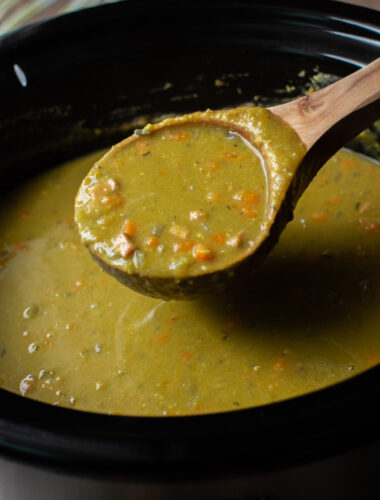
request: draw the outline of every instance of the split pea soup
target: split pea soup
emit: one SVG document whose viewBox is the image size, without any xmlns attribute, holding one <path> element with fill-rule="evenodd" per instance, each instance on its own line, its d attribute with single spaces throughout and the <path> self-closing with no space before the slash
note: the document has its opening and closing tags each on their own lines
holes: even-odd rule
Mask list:
<svg viewBox="0 0 380 500">
<path fill-rule="evenodd" d="M 205 297 L 199 300 L 165 302 L 135 293 L 101 270 L 81 243 L 73 218 L 74 199 L 82 179 L 103 153 L 98 152 L 67 163 L 42 174 L 2 198 L 0 206 L 0 385 L 2 389 L 51 404 L 99 413 L 146 416 L 194 415 L 252 407 L 286 399 L 329 386 L 366 370 L 380 362 L 380 166 L 375 162 L 347 151 L 341 151 L 324 166 L 300 199 L 293 220 L 282 233 L 278 244 L 257 271 L 252 289 Z"/>
<path fill-rule="evenodd" d="M 83 182 L 76 200 L 76 218 L 83 243 L 96 255 L 109 264 L 125 272 L 158 277 L 172 276 L 176 278 L 196 275 L 226 267 L 245 256 L 254 245 L 266 216 L 268 191 L 266 166 L 261 153 L 239 134 L 208 124 L 184 124 L 166 127 L 146 135 L 136 136 L 125 146 L 116 149 L 96 163 Z"/>
</svg>

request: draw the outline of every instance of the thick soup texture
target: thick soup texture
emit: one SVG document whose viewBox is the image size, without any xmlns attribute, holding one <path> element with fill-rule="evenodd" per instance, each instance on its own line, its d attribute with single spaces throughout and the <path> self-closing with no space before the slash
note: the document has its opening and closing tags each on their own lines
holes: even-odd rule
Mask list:
<svg viewBox="0 0 380 500">
<path fill-rule="evenodd" d="M 352 153 L 342 151 L 325 165 L 298 203 L 294 219 L 282 234 L 279 244 L 258 271 L 250 289 L 191 302 L 164 302 L 136 294 L 100 270 L 80 242 L 73 220 L 73 202 L 81 181 L 100 154 L 93 154 L 61 166 L 27 183 L 1 202 L 0 245 L 0 384 L 2 388 L 49 403 L 96 412 L 133 415 L 178 415 L 216 412 L 264 404 L 312 391 L 352 376 L 378 363 L 380 359 L 380 196 L 380 166 Z M 231 194 L 231 202 L 254 211 L 257 205 L 238 198 L 247 188 L 242 182 Z M 224 248 L 225 242 L 212 242 L 212 237 L 227 231 L 215 226 L 207 243 Z M 189 240 L 169 233 L 170 246 L 180 245 Z M 204 206 L 189 206 L 187 211 L 208 210 L 207 200 Z M 217 167 L 202 165 L 206 175 L 218 171 Z M 249 198 L 266 196 L 264 191 L 245 195 Z M 219 159 L 229 165 L 234 159 Z"/>
</svg>

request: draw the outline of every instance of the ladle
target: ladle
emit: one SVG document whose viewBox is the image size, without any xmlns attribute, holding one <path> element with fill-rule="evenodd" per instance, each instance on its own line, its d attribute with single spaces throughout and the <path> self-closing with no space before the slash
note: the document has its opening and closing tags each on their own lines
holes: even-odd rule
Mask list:
<svg viewBox="0 0 380 500">
<path fill-rule="evenodd" d="M 294 208 L 299 198 L 320 168 L 336 151 L 380 116 L 380 58 L 367 66 L 340 80 L 320 90 L 287 103 L 269 108 L 270 112 L 280 118 L 294 130 L 304 145 L 305 154 L 302 161 L 284 176 L 280 176 L 267 164 L 270 194 L 267 201 L 270 205 L 260 236 L 241 258 L 228 267 L 210 271 L 206 270 L 196 275 L 177 277 L 169 274 L 165 276 L 156 276 L 137 272 L 125 272 L 117 266 L 105 261 L 90 241 L 85 243 L 93 256 L 104 269 L 124 284 L 141 293 L 166 300 L 192 298 L 222 290 L 248 279 L 252 281 L 255 268 L 272 249 L 288 221 L 292 219 Z M 255 124 L 250 122 L 250 107 L 225 110 L 199 112 L 165 120 L 157 124 L 145 127 L 140 133 L 151 133 L 174 124 L 197 123 L 212 124 L 238 133 L 254 143 L 257 135 Z M 114 154 L 133 143 L 139 136 L 135 134 L 116 146 L 97 163 L 102 166 L 102 159 L 110 160 Z M 79 205 L 83 205 L 85 180 L 78 194 L 76 212 Z M 83 240 L 84 227 L 79 223 L 79 227 Z M 274 195 L 274 184 L 277 190 Z M 159 252 L 156 259 L 160 259 Z"/>
</svg>

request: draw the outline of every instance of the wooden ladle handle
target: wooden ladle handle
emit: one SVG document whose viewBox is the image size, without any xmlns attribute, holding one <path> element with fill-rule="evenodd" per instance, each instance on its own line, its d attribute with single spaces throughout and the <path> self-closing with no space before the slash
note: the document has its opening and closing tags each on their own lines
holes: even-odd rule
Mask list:
<svg viewBox="0 0 380 500">
<path fill-rule="evenodd" d="M 360 132 L 362 125 L 356 124 L 355 112 L 367 107 L 368 114 L 372 114 L 370 105 L 376 105 L 376 110 L 373 119 L 380 117 L 376 113 L 380 103 L 380 57 L 370 64 L 333 84 L 311 94 L 284 104 L 269 108 L 272 112 L 279 116 L 296 131 L 308 150 L 329 130 L 337 123 L 353 115 L 352 123 L 347 119 L 347 141 Z"/>
</svg>

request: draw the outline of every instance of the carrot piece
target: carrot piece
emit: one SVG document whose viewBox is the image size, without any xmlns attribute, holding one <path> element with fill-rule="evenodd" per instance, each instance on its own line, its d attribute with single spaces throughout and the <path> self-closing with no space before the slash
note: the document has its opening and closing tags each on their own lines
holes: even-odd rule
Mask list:
<svg viewBox="0 0 380 500">
<path fill-rule="evenodd" d="M 210 261 L 214 259 L 215 255 L 212 249 L 207 245 L 203 243 L 199 243 L 193 247 L 193 255 L 196 260 L 203 261 Z"/>
<path fill-rule="evenodd" d="M 155 236 L 151 236 L 147 238 L 145 242 L 146 246 L 147 246 L 150 248 L 155 248 L 158 246 L 159 242 L 159 238 L 158 238 Z"/>
<path fill-rule="evenodd" d="M 312 214 L 311 213 L 310 219 L 316 222 L 325 222 L 327 219 L 327 215 L 324 213 L 320 212 L 316 212 Z"/>
<path fill-rule="evenodd" d="M 184 350 L 179 353 L 179 357 L 185 361 L 189 361 L 191 360 L 193 356 L 191 352 Z"/>
<path fill-rule="evenodd" d="M 165 137 L 169 140 L 175 142 L 181 142 L 189 138 L 190 136 L 190 134 L 185 132 L 176 132 L 178 133 L 171 132 Z"/>
<path fill-rule="evenodd" d="M 341 197 L 338 195 L 333 195 L 330 199 L 330 203 L 335 206 L 340 204 L 341 202 Z"/>
<path fill-rule="evenodd" d="M 241 210 L 241 214 L 246 217 L 251 218 L 256 218 L 257 216 L 257 212 L 247 207 L 243 207 Z"/>
<path fill-rule="evenodd" d="M 226 152 L 221 154 L 221 157 L 226 160 L 238 160 L 242 159 L 242 156 L 240 154 L 233 152 Z"/>
<path fill-rule="evenodd" d="M 224 244 L 226 241 L 227 237 L 225 233 L 217 233 L 212 236 L 213 241 L 219 244 Z"/>
<path fill-rule="evenodd" d="M 215 170 L 219 168 L 220 167 L 219 163 L 218 163 L 214 161 L 207 161 L 205 165 L 207 169 L 211 170 Z"/>
<path fill-rule="evenodd" d="M 27 248 L 24 244 L 16 242 L 17 243 L 12 244 L 11 247 L 12 251 L 15 253 L 25 252 L 27 249 Z"/>
<path fill-rule="evenodd" d="M 77 280 L 73 285 L 73 289 L 76 291 L 80 290 L 85 284 L 86 283 L 82 280 Z"/>
<path fill-rule="evenodd" d="M 192 250 L 190 249 L 194 246 L 194 242 L 190 240 L 186 240 L 181 242 L 173 244 L 173 249 L 174 253 L 177 253 Z"/>
<path fill-rule="evenodd" d="M 131 220 L 127 219 L 124 223 L 122 230 L 122 233 L 127 236 L 131 236 L 135 234 L 137 228 L 136 223 Z"/>
<path fill-rule="evenodd" d="M 379 363 L 380 359 L 379 356 L 376 355 L 372 353 L 370 353 L 366 355 L 366 359 L 369 363 L 374 364 L 375 364 Z"/>
<path fill-rule="evenodd" d="M 285 356 L 280 356 L 273 361 L 272 365 L 274 370 L 278 372 L 280 372 L 285 371 L 287 367 L 286 365 L 286 361 L 284 357 Z"/>
<path fill-rule="evenodd" d="M 366 218 L 361 218 L 358 220 L 358 224 L 366 231 L 370 233 L 376 233 L 379 231 L 380 227 L 378 223 L 373 220 Z"/>
<path fill-rule="evenodd" d="M 246 204 L 251 205 L 259 203 L 260 199 L 260 196 L 256 193 L 252 191 L 248 190 L 243 190 L 245 191 L 239 191 L 232 197 L 236 200 L 242 201 Z"/>
<path fill-rule="evenodd" d="M 161 334 L 157 339 L 157 342 L 160 343 L 160 344 L 165 342 L 168 338 L 169 337 L 167 333 L 165 333 Z"/>
</svg>

